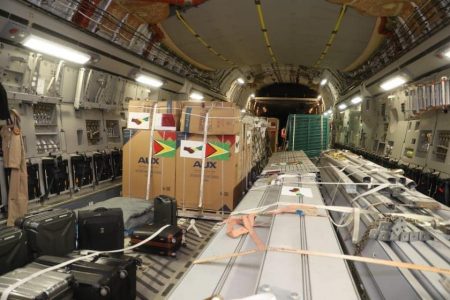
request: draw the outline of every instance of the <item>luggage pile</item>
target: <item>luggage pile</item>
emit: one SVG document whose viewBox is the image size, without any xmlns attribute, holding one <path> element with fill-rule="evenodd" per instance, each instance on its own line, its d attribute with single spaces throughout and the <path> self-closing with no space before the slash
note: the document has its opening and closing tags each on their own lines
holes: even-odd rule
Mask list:
<svg viewBox="0 0 450 300">
<path fill-rule="evenodd" d="M 136 272 L 141 260 L 123 254 L 120 250 L 124 249 L 124 227 L 123 214 L 120 208 L 98 208 L 94 210 L 80 210 L 77 218 L 73 211 L 65 209 L 56 209 L 37 212 L 16 220 L 15 227 L 0 228 L 0 296 L 9 287 L 38 272 L 51 267 L 57 267 L 26 282 L 10 292 L 8 299 L 115 299 L 119 300 L 136 298 Z M 155 200 L 155 224 L 148 224 L 135 229 L 131 237 L 131 245 L 135 245 L 150 237 L 164 225 L 169 224 L 159 235 L 134 250 L 174 257 L 183 242 L 183 231 L 177 226 L 176 203 L 173 198 L 166 196 L 158 196 Z M 94 255 L 81 256 L 82 250 L 100 251 Z M 112 253 L 104 253 L 104 251 L 119 250 Z"/>
<path fill-rule="evenodd" d="M 130 101 L 128 109 L 128 139 L 124 145 L 123 174 L 123 196 L 147 199 L 163 193 L 176 198 L 179 209 L 185 211 L 230 212 L 236 207 L 250 183 L 255 167 L 261 170 L 268 146 L 268 138 L 266 132 L 267 122 L 259 118 L 247 117 L 248 124 L 244 122 L 240 109 L 232 103 L 225 102 L 153 101 Z M 150 142 L 153 137 L 152 158 L 148 159 Z M 150 174 L 149 194 L 146 195 L 148 174 Z"/>
</svg>

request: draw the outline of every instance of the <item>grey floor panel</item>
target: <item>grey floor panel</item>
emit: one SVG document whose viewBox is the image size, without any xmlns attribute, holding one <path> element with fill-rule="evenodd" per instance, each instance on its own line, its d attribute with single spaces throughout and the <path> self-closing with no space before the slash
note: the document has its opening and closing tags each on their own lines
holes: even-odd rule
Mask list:
<svg viewBox="0 0 450 300">
<path fill-rule="evenodd" d="M 138 257 L 142 260 L 142 265 L 139 269 L 137 275 L 137 299 L 147 300 L 152 299 L 165 299 L 177 282 L 191 265 L 193 260 L 197 257 L 215 232 L 213 229 L 217 222 L 201 220 L 197 220 L 196 223 L 198 229 L 202 235 L 201 239 L 193 231 L 189 231 L 186 235 L 187 246 L 180 249 L 177 253 L 177 257 L 175 258 L 143 253 L 139 252 L 134 252 L 129 254 Z M 185 228 L 187 224 L 180 226 Z"/>
</svg>

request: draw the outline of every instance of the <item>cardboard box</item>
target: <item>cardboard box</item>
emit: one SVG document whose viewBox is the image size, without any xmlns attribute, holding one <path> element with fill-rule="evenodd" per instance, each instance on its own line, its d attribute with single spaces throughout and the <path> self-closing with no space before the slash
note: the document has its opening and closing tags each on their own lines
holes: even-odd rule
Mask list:
<svg viewBox="0 0 450 300">
<path fill-rule="evenodd" d="M 137 130 L 128 140 L 123 147 L 123 196 L 145 199 L 147 184 L 148 158 L 150 139 L 150 130 Z M 172 131 L 154 131 L 154 138 L 152 164 L 151 183 L 150 198 L 163 194 L 168 196 L 175 197 L 176 159 L 176 132 Z"/>
<path fill-rule="evenodd" d="M 182 109 L 181 122 L 180 131 L 188 133 L 202 134 L 204 133 L 204 129 L 206 117 L 206 113 L 209 113 L 207 135 L 237 135 L 240 131 L 240 120 L 241 118 L 239 109 L 235 107 L 227 107 L 219 108 L 215 107 L 207 108 L 187 106 Z"/>
<path fill-rule="evenodd" d="M 188 106 L 195 107 L 211 108 L 212 107 L 236 107 L 235 103 L 231 102 L 221 101 L 181 101 L 182 105 L 182 109 L 183 109 Z"/>
<path fill-rule="evenodd" d="M 239 184 L 238 155 L 240 151 L 239 144 L 236 148 L 236 135 L 220 135 L 218 136 L 208 136 L 206 151 L 207 157 L 205 167 L 203 209 L 214 211 L 230 211 L 234 209 L 242 197 L 242 190 Z M 203 150 L 203 135 L 184 133 L 179 133 L 178 138 L 176 169 L 177 178 L 176 183 L 176 197 L 179 207 L 189 209 L 199 209 L 200 188 Z"/>
<path fill-rule="evenodd" d="M 127 128 L 138 129 L 151 129 L 153 115 L 155 104 L 157 104 L 156 111 L 156 115 L 155 130 L 171 131 L 175 131 L 179 129 L 179 125 L 181 112 L 181 102 L 177 101 L 143 101 L 133 100 L 129 102 L 128 111 L 128 117 Z"/>
</svg>

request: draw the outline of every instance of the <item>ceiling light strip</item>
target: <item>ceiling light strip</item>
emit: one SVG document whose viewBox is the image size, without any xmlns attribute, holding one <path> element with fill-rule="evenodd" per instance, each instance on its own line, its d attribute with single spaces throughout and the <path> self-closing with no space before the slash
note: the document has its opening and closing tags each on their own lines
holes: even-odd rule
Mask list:
<svg viewBox="0 0 450 300">
<path fill-rule="evenodd" d="M 338 32 L 340 27 L 347 8 L 348 7 L 344 4 L 341 8 L 338 18 L 333 30 L 327 43 L 319 58 L 315 64 L 314 67 L 318 67 L 320 65 L 327 54 L 329 50 L 332 45 L 335 38 Z"/>
<path fill-rule="evenodd" d="M 237 65 L 234 62 L 228 59 L 220 53 L 218 52 L 209 45 L 192 27 L 184 18 L 177 9 L 176 11 L 176 15 L 178 19 L 191 34 L 204 46 L 212 53 L 218 57 L 222 60 L 229 63 L 233 65 Z"/>
<path fill-rule="evenodd" d="M 262 31 L 266 46 L 273 62 L 277 64 L 277 59 L 273 51 L 268 34 L 267 28 L 265 24 L 264 17 L 260 0 L 255 0 L 255 3 L 259 19 L 261 31 Z"/>
</svg>

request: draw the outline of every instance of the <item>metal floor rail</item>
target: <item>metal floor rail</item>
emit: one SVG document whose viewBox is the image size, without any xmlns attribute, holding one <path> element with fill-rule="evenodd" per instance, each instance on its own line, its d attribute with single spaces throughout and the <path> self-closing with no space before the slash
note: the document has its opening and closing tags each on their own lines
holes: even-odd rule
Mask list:
<svg viewBox="0 0 450 300">
<path fill-rule="evenodd" d="M 403 218 L 383 218 L 383 214 L 390 213 L 402 213 L 433 217 L 437 220 L 442 220 L 444 224 L 450 220 L 450 211 L 447 207 L 443 207 L 433 199 L 414 190 L 415 185 L 403 177 L 400 170 L 393 171 L 377 165 L 350 152 L 336 151 L 322 155 L 321 160 L 322 164 L 321 175 L 325 182 L 341 182 L 348 181 L 356 183 L 367 182 L 372 182 L 372 186 L 357 185 L 355 189 L 350 191 L 343 185 L 323 185 L 324 190 L 329 193 L 327 204 L 342 206 L 351 206 L 369 210 L 379 214 L 377 219 L 372 215 L 361 216 L 358 239 L 356 244 L 352 243 L 351 233 L 354 229 L 349 226 L 337 229 L 343 241 L 343 246 L 348 253 L 360 252 L 362 256 L 373 257 L 389 260 L 399 260 L 411 263 L 450 269 L 450 252 L 449 225 L 426 225 Z M 426 272 L 376 266 L 354 263 L 365 296 L 370 299 L 450 299 L 450 278 L 441 274 Z M 358 196 L 370 189 L 383 185 L 387 188 L 363 196 Z M 332 213 L 336 222 L 342 216 Z"/>
<path fill-rule="evenodd" d="M 218 295 L 224 299 L 237 299 L 269 291 L 279 299 L 359 299 L 359 295 L 346 262 L 342 260 L 274 252 L 259 252 L 252 255 L 232 258 L 220 262 L 192 265 L 168 296 L 169 299 L 204 299 Z M 316 180 L 317 170 L 303 152 L 277 152 L 269 161 L 266 171 L 271 170 L 273 164 L 292 175 L 301 175 L 282 178 L 279 185 L 264 185 L 266 178 L 261 178 L 244 198 L 235 211 L 239 211 L 259 207 L 279 202 L 324 204 Z M 306 249 L 316 251 L 342 253 L 339 242 L 329 218 L 310 216 L 300 216 L 293 214 L 280 214 L 273 216 L 257 216 L 256 221 L 264 226 L 255 227 L 255 231 L 266 245 Z M 233 239 L 226 235 L 226 229 L 223 224 L 200 255 L 199 259 L 219 255 L 243 251 L 256 248 L 253 240 L 247 235 Z M 299 196 L 289 191 L 299 187 L 304 195 Z M 288 165 L 293 168 L 286 169 Z"/>
</svg>

